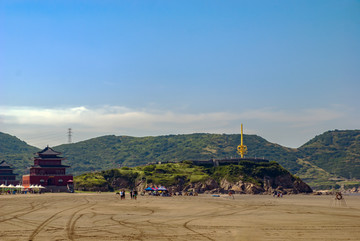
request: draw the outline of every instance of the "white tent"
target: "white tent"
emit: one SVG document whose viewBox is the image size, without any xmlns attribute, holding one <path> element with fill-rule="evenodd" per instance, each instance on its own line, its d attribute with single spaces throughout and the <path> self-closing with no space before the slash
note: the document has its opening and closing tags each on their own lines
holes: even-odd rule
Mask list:
<svg viewBox="0 0 360 241">
<path fill-rule="evenodd" d="M 2 187 L 3 191 L 5 190 L 3 189 L 8 187 L 4 184 L 2 184 L 1 183 L 0 187 L 1 189 Z"/>
<path fill-rule="evenodd" d="M 11 184 L 7 186 L 9 187 L 8 188 L 12 189 L 16 187 L 15 186 Z"/>
</svg>

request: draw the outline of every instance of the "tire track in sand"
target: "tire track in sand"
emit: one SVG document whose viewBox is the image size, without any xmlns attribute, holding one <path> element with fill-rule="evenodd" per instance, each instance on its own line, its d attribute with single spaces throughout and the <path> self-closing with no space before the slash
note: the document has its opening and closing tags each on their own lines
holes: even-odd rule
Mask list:
<svg viewBox="0 0 360 241">
<path fill-rule="evenodd" d="M 85 207 L 81 208 L 72 214 L 69 219 L 66 226 L 67 234 L 68 239 L 70 240 L 74 240 L 75 226 L 77 221 L 84 215 L 82 214 L 80 214 L 75 220 L 74 218 L 77 213 L 78 213 L 83 210 L 87 208 L 90 208 L 96 205 L 98 203 L 96 202 L 90 205 L 87 205 L 90 203 L 88 202 L 89 203 L 85 204 L 84 203 Z M 74 221 L 72 220 L 74 219 Z"/>
<path fill-rule="evenodd" d="M 28 239 L 29 241 L 33 241 L 36 236 L 50 223 L 60 214 L 69 210 L 76 208 L 78 208 L 78 206 L 74 206 L 76 207 L 73 207 L 61 210 L 52 215 L 44 221 L 39 225 L 38 226 L 32 233 L 29 237 Z M 89 203 L 89 202 L 85 197 L 86 203 L 79 206 L 88 205 Z"/>
<path fill-rule="evenodd" d="M 119 223 L 120 225 L 125 227 L 128 228 L 136 230 L 139 234 L 134 237 L 134 238 L 139 240 L 143 240 L 144 235 L 145 235 L 144 231 L 140 228 L 136 227 L 139 225 L 135 224 L 134 224 L 130 222 L 128 222 L 124 220 L 118 220 L 114 218 L 114 216 L 113 215 L 110 219 L 115 222 Z"/>
<path fill-rule="evenodd" d="M 218 217 L 222 216 L 226 216 L 233 215 L 240 212 L 247 211 L 253 211 L 259 208 L 257 207 L 259 206 L 254 206 L 242 208 L 243 209 L 238 209 L 234 211 L 234 208 L 236 208 L 236 206 L 231 204 L 227 204 L 223 206 L 227 209 L 225 210 L 220 210 L 201 215 L 196 218 L 191 219 L 185 222 L 184 221 L 183 227 L 188 230 L 207 239 L 212 241 L 216 241 L 216 240 L 210 237 L 206 236 L 206 235 L 191 228 L 190 228 L 188 224 L 193 221 L 196 220 L 204 218 L 210 218 L 214 216 Z M 232 211 L 230 212 L 225 212 L 227 211 Z"/>
<path fill-rule="evenodd" d="M 186 221 L 183 225 L 183 227 L 198 235 L 202 236 L 202 237 L 212 241 L 216 241 L 216 240 L 209 237 L 203 234 L 202 233 L 190 228 L 188 225 L 188 223 L 190 223 L 192 221 L 198 219 L 196 218 L 194 219 L 193 219 Z"/>
<path fill-rule="evenodd" d="M 0 224 L 2 222 L 8 221 L 14 219 L 16 219 L 27 214 L 37 211 L 45 207 L 44 203 L 41 203 L 39 207 L 35 207 L 35 206 L 32 201 L 32 203 L 30 203 L 30 209 L 29 211 L 29 207 L 24 208 L 17 211 L 14 213 L 19 213 L 12 216 L 13 217 L 5 218 L 0 220 Z M 3 216 L 6 216 L 10 214 L 11 213 L 8 213 Z M 24 210 L 28 210 L 26 211 L 24 213 Z"/>
</svg>

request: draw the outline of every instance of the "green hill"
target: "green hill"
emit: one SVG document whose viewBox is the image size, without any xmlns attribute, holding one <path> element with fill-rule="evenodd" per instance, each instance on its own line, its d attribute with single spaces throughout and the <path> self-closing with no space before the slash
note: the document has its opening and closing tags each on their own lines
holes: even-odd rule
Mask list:
<svg viewBox="0 0 360 241">
<path fill-rule="evenodd" d="M 355 179 L 360 179 L 360 130 L 343 130 L 345 131 L 336 130 L 326 132 L 321 135 L 317 136 L 302 146 L 298 149 L 302 156 L 303 160 L 308 162 L 321 168 L 332 175 L 338 177 L 344 177 L 348 179 L 357 178 Z"/>
<path fill-rule="evenodd" d="M 72 144 L 63 145 L 55 147 L 56 150 L 62 152 L 67 157 L 74 173 L 78 174 L 92 170 L 104 170 L 126 166 L 131 167 L 146 164 L 152 162 L 163 162 L 170 161 L 175 162 L 187 160 L 239 157 L 236 151 L 236 147 L 240 144 L 241 135 L 203 134 L 190 134 L 188 135 L 174 135 L 151 137 L 106 136 L 92 139 Z M 283 147 L 279 145 L 271 143 L 260 137 L 255 135 L 244 135 L 249 152 L 246 156 L 259 157 L 279 162 L 284 167 L 294 173 L 302 167 L 296 161 L 297 151 L 292 149 Z"/>
<path fill-rule="evenodd" d="M 32 161 L 33 153 L 39 152 L 39 149 L 35 147 L 29 145 L 25 142 L 20 140 L 16 137 L 11 135 L 0 132 L 0 160 L 4 160 L 10 165 L 14 168 L 14 172 L 21 175 L 25 173 L 28 167 L 33 163 Z"/>
</svg>

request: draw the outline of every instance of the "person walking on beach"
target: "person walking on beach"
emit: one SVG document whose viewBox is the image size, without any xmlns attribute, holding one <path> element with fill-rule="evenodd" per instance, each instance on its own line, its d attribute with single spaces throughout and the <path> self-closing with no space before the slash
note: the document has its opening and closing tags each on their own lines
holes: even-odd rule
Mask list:
<svg viewBox="0 0 360 241">
<path fill-rule="evenodd" d="M 125 199 L 125 190 L 124 191 L 123 189 L 122 194 L 123 192 L 122 199 Z"/>
<path fill-rule="evenodd" d="M 138 193 L 137 190 L 134 190 L 134 192 L 133 196 L 136 201 Z"/>
<path fill-rule="evenodd" d="M 230 198 L 234 199 L 233 192 L 231 191 L 230 190 L 228 194 Z"/>
<path fill-rule="evenodd" d="M 132 200 L 133 198 L 133 190 L 130 190 L 130 196 Z"/>
</svg>

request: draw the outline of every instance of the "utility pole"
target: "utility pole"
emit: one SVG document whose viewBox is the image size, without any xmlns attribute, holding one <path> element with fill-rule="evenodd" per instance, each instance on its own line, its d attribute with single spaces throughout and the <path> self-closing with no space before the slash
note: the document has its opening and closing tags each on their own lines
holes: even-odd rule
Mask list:
<svg viewBox="0 0 360 241">
<path fill-rule="evenodd" d="M 71 141 L 72 133 L 72 129 L 70 128 L 68 128 L 68 144 L 71 144 L 72 140 Z"/>
</svg>

